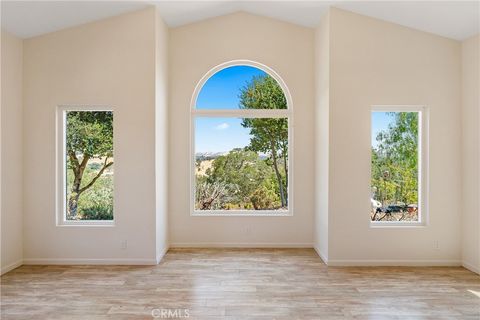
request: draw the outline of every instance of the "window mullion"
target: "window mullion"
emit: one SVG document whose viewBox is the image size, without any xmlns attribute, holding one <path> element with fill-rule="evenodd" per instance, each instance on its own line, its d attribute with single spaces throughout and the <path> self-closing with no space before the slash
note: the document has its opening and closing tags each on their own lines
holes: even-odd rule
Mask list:
<svg viewBox="0 0 480 320">
<path fill-rule="evenodd" d="M 200 110 L 196 109 L 191 111 L 194 116 L 217 117 L 227 117 L 250 118 L 288 118 L 291 114 L 290 110 Z"/>
</svg>

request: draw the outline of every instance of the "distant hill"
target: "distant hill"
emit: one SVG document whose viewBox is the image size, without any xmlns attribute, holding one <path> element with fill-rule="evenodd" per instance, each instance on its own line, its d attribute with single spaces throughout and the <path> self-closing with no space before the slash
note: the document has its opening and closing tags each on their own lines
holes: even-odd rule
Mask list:
<svg viewBox="0 0 480 320">
<path fill-rule="evenodd" d="M 227 155 L 230 151 L 226 151 L 228 152 L 197 152 L 195 155 L 195 159 L 198 161 L 213 160 L 221 156 Z M 259 157 L 261 160 L 265 160 L 269 157 L 268 156 L 264 154 L 260 154 Z"/>
<path fill-rule="evenodd" d="M 206 160 L 212 160 L 224 155 L 228 154 L 230 152 L 199 152 L 195 154 L 196 161 L 197 160 L 203 161 Z"/>
</svg>

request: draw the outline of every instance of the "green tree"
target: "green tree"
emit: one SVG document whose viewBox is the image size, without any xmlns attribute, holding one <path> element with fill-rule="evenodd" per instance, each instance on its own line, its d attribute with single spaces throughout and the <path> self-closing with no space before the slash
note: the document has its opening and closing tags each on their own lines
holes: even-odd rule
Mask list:
<svg viewBox="0 0 480 320">
<path fill-rule="evenodd" d="M 208 181 L 208 176 L 202 176 L 196 175 L 196 182 L 195 186 L 196 190 L 195 195 L 195 208 L 201 210 L 213 210 L 222 209 L 224 206 L 224 202 L 226 195 L 226 187 L 224 183 L 220 181 Z"/>
<path fill-rule="evenodd" d="M 242 126 L 250 129 L 251 140 L 248 148 L 253 151 L 267 154 L 269 158 L 269 163 L 273 168 L 277 180 L 279 193 L 282 207 L 288 206 L 288 196 L 287 192 L 288 180 L 288 121 L 284 118 L 245 118 L 242 122 Z M 275 79 L 265 74 L 264 76 L 254 77 L 251 82 L 241 89 L 240 96 L 240 108 L 245 109 L 287 109 L 287 102 L 283 91 Z"/>
<path fill-rule="evenodd" d="M 234 209 L 250 209 L 255 208 L 256 210 L 273 209 L 278 208 L 281 206 L 275 181 L 275 175 L 271 167 L 266 161 L 261 159 L 256 152 L 244 149 L 234 149 L 227 154 L 217 157 L 213 162 L 211 167 L 205 171 L 205 175 L 196 175 L 196 208 L 201 210 Z"/>
<path fill-rule="evenodd" d="M 418 112 L 391 112 L 390 115 L 394 117 L 394 121 L 392 125 L 389 126 L 388 130 L 380 132 L 376 138 L 379 143 L 378 150 L 383 156 L 391 159 L 396 162 L 409 167 L 410 168 L 416 168 L 418 159 L 417 155 L 418 151 Z"/>
<path fill-rule="evenodd" d="M 376 138 L 378 144 L 376 148 L 372 148 L 372 185 L 376 190 L 377 199 L 381 201 L 383 206 L 400 202 L 405 204 L 418 203 L 418 112 L 393 112 L 388 114 L 394 118 L 392 124 L 385 130 L 379 133 Z"/>
<path fill-rule="evenodd" d="M 255 152 L 241 149 L 233 149 L 226 155 L 218 157 L 214 162 L 208 178 L 209 182 L 220 181 L 226 185 L 228 193 L 233 197 L 232 201 L 238 204 L 248 202 L 251 194 L 265 178 L 265 175 L 268 174 L 268 168 L 265 162 L 261 160 Z"/>
<path fill-rule="evenodd" d="M 105 170 L 113 165 L 113 112 L 99 111 L 88 112 L 80 111 L 69 111 L 66 116 L 66 151 L 68 159 L 68 169 L 72 170 L 74 177 L 71 187 L 67 210 L 67 219 L 78 219 L 78 204 L 80 196 L 92 187 L 105 171 Z M 103 159 L 103 164 L 97 173 L 87 182 L 83 181 L 89 160 L 94 158 Z"/>
<path fill-rule="evenodd" d="M 256 210 L 275 209 L 280 205 L 280 201 L 277 188 L 276 189 L 275 179 L 266 179 L 261 186 L 256 189 L 250 196 L 250 200 L 253 206 Z"/>
</svg>

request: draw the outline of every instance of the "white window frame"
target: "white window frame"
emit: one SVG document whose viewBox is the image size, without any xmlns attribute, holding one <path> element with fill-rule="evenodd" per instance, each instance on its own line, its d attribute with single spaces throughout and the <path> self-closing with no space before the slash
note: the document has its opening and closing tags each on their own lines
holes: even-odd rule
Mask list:
<svg viewBox="0 0 480 320">
<path fill-rule="evenodd" d="M 375 105 L 371 107 L 370 120 L 371 121 L 373 112 L 418 112 L 419 115 L 418 144 L 418 199 L 419 221 L 371 221 L 369 215 L 368 216 L 370 223 L 370 227 L 378 228 L 387 227 L 424 227 L 428 225 L 429 219 L 428 205 L 429 185 L 428 173 L 429 139 L 429 109 L 423 105 Z M 371 181 L 371 159 L 370 161 L 370 183 Z M 370 142 L 372 133 L 370 129 Z M 372 123 L 370 123 L 370 128 L 372 128 Z M 372 189 L 370 184 L 370 190 Z"/>
<path fill-rule="evenodd" d="M 72 111 L 108 111 L 113 112 L 114 123 L 115 121 L 115 115 L 114 108 L 105 106 L 87 105 L 61 105 L 57 107 L 56 116 L 56 200 L 56 226 L 76 226 L 111 227 L 115 226 L 115 186 L 114 189 L 114 211 L 113 220 L 66 220 L 66 197 L 67 191 L 66 176 L 67 172 L 66 163 L 66 113 Z M 114 152 L 114 159 L 115 157 L 115 150 Z"/>
<path fill-rule="evenodd" d="M 289 216 L 293 215 L 294 202 L 293 185 L 293 129 L 294 125 L 292 108 L 293 104 L 289 90 L 282 78 L 273 70 L 264 64 L 249 60 L 234 60 L 218 65 L 205 74 L 196 86 L 191 100 L 190 111 L 190 183 L 190 216 L 246 216 L 250 217 L 257 216 L 266 216 L 270 217 Z M 287 210 L 198 210 L 195 209 L 195 149 L 195 119 L 200 117 L 207 117 L 255 118 L 286 118 L 288 123 L 288 184 L 287 188 L 288 200 L 288 206 Z M 282 89 L 287 101 L 287 109 L 256 110 L 238 109 L 233 110 L 211 109 L 196 109 L 196 103 L 198 95 L 205 84 L 211 76 L 222 70 L 234 66 L 249 66 L 257 68 L 265 72 L 275 79 Z"/>
</svg>

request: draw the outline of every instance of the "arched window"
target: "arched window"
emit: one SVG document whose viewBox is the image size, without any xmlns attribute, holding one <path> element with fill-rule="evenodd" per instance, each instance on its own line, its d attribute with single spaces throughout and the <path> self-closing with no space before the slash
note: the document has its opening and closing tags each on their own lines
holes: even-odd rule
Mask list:
<svg viewBox="0 0 480 320">
<path fill-rule="evenodd" d="M 291 143 L 292 130 L 291 126 L 292 104 L 287 88 L 281 79 L 274 71 L 263 65 L 249 61 L 234 61 L 216 67 L 206 74 L 197 85 L 192 99 L 191 112 L 192 152 L 192 170 L 191 174 L 192 192 L 192 215 L 291 215 L 292 202 Z"/>
</svg>

